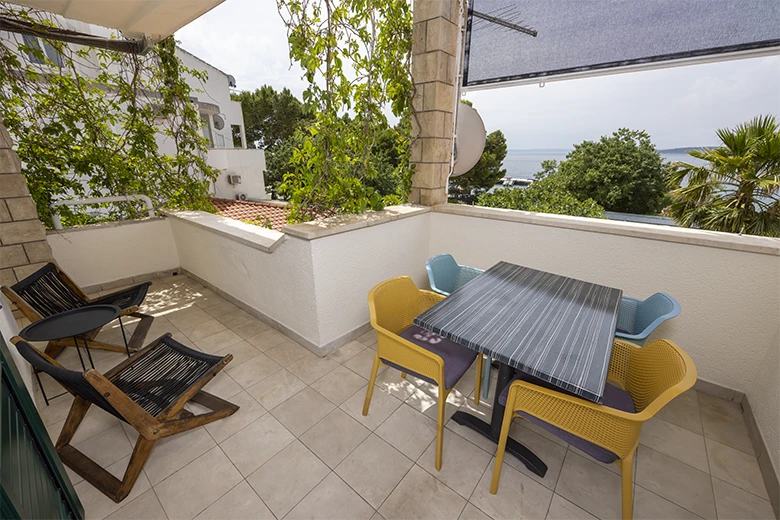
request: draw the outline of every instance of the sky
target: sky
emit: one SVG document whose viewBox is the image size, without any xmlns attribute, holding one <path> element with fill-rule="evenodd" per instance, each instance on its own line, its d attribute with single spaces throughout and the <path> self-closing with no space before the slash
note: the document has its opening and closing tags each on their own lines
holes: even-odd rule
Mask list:
<svg viewBox="0 0 780 520">
<path fill-rule="evenodd" d="M 780 117 L 780 56 L 775 56 L 667 69 L 546 83 L 543 88 L 534 85 L 470 92 L 466 95 L 481 115 L 489 132 L 500 128 L 505 133 L 509 149 L 571 149 L 573 145 L 587 139 L 593 140 L 623 127 L 647 131 L 658 148 L 669 148 L 713 145 L 717 143 L 715 129 L 733 126 L 761 114 L 772 114 Z M 183 48 L 236 78 L 238 90 L 252 90 L 266 84 L 279 89 L 286 87 L 299 96 L 306 87 L 298 67 L 290 64 L 285 27 L 277 12 L 275 2 L 267 0 L 228 0 L 177 32 L 176 36 Z"/>
</svg>

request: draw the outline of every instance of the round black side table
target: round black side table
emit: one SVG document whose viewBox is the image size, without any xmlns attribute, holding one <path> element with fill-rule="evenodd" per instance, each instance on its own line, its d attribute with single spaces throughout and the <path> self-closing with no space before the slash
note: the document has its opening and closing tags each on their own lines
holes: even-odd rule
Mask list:
<svg viewBox="0 0 780 520">
<path fill-rule="evenodd" d="M 19 334 L 24 339 L 28 341 L 48 341 L 72 338 L 78 354 L 82 367 L 86 372 L 86 367 L 79 349 L 78 336 L 82 339 L 91 366 L 94 370 L 94 364 L 92 360 L 85 334 L 109 323 L 118 317 L 121 311 L 119 307 L 111 305 L 90 305 L 53 315 L 31 324 L 24 328 Z M 34 372 L 47 407 L 49 403 L 37 371 Z M 65 394 L 59 394 L 51 399 L 58 397 Z M 124 343 L 127 349 L 126 338 Z"/>
</svg>

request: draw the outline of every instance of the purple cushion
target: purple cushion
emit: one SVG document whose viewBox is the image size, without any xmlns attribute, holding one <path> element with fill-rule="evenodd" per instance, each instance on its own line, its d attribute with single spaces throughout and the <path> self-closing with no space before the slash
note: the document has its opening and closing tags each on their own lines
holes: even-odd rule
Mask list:
<svg viewBox="0 0 780 520">
<path fill-rule="evenodd" d="M 599 461 L 607 464 L 615 462 L 619 457 L 610 451 L 604 448 L 583 439 L 571 433 L 556 427 L 531 415 L 521 412 L 521 416 L 550 432 Z M 612 408 L 631 413 L 635 413 L 635 406 L 629 393 L 611 384 L 607 383 L 605 387 L 603 405 Z M 551 384 L 542 381 L 530 375 L 523 374 L 515 378 L 525 380 L 544 387 L 567 393 Z M 499 402 L 505 407 L 510 384 L 499 395 Z"/>
<path fill-rule="evenodd" d="M 462 346 L 423 328 L 413 325 L 399 334 L 403 338 L 427 350 L 440 356 L 444 362 L 445 385 L 447 389 L 452 388 L 466 372 L 477 357 L 477 352 Z M 430 383 L 437 384 L 434 380 L 409 370 L 392 362 L 382 359 L 385 364 L 412 375 Z"/>
</svg>

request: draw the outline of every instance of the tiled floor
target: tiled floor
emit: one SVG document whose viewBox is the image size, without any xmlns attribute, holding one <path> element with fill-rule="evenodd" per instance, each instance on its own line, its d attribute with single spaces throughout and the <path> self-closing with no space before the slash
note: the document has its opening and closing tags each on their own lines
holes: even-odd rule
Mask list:
<svg viewBox="0 0 780 520">
<path fill-rule="evenodd" d="M 220 518 L 263 519 L 331 518 L 336 519 L 417 519 L 619 518 L 620 484 L 616 466 L 604 466 L 533 425 L 516 421 L 511 434 L 535 451 L 550 467 L 544 479 L 531 475 L 513 456 L 507 455 L 498 495 L 489 495 L 495 445 L 450 421 L 445 431 L 443 468 L 438 472 L 434 469 L 435 388 L 414 378 L 402 380 L 397 370 L 382 370 L 367 418 L 360 415 L 376 341 L 371 332 L 322 359 L 195 282 L 180 276 L 154 283 L 145 309 L 157 316 L 148 339 L 169 331 L 180 341 L 210 353 L 232 353 L 235 359 L 206 389 L 241 406 L 239 412 L 225 420 L 158 442 L 130 496 L 117 505 L 75 474 L 69 473 L 90 519 Z M 635 470 L 635 519 L 681 518 L 774 518 L 739 405 L 692 391 L 676 399 L 644 427 Z M 136 433 L 111 416 L 93 407 L 74 439 L 80 449 L 119 476 L 125 469 Z M 449 397 L 447 417 L 459 409 L 489 417 L 491 398 L 476 408 L 472 399 L 476 375 L 473 366 Z M 44 421 L 55 438 L 61 428 L 70 403 L 68 395 L 41 409 Z M 122 355 L 94 351 L 96 367 L 103 372 L 123 359 Z M 67 366 L 79 366 L 74 352 L 70 349 L 59 357 Z M 120 331 L 115 328 L 101 332 L 102 339 L 121 341 Z M 57 384 L 48 380 L 45 386 L 55 393 Z"/>
</svg>

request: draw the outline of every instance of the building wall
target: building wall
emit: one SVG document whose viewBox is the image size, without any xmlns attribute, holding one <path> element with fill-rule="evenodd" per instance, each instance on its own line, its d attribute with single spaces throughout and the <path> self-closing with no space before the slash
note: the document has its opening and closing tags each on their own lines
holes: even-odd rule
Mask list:
<svg viewBox="0 0 780 520">
<path fill-rule="evenodd" d="M 258 149 L 211 149 L 209 153 L 209 164 L 216 168 L 220 169 L 221 173 L 214 185 L 214 192 L 216 197 L 234 199 L 238 194 L 242 193 L 246 195 L 248 200 L 265 200 L 270 198 L 265 191 L 264 175 L 266 164 L 264 150 Z M 232 174 L 241 175 L 241 184 L 233 185 L 228 182 L 228 177 Z"/>
</svg>

